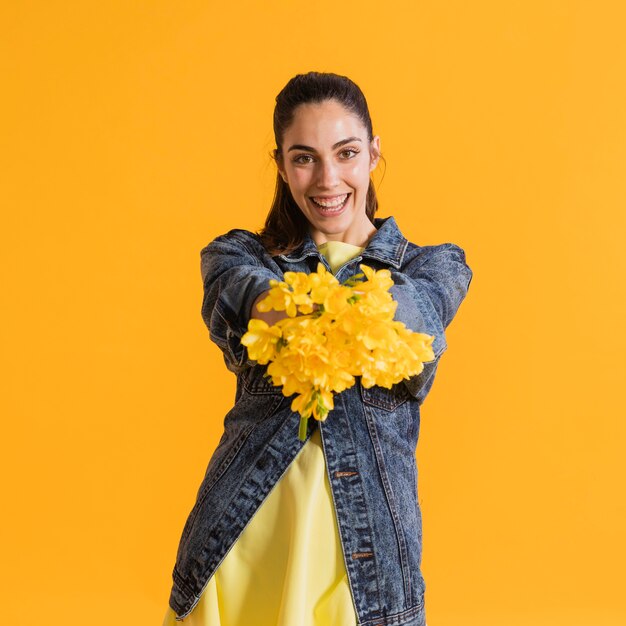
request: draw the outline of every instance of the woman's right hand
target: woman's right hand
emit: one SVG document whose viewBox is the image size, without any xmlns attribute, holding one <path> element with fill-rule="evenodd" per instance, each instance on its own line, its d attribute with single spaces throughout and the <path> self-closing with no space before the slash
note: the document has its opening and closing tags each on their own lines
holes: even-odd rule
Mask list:
<svg viewBox="0 0 626 626">
<path fill-rule="evenodd" d="M 264 320 L 270 326 L 284 318 L 288 317 L 286 311 L 278 311 L 272 310 L 265 312 L 258 311 L 257 306 L 258 302 L 259 302 L 268 296 L 269 290 L 266 290 L 257 297 L 252 306 L 251 318 Z"/>
<path fill-rule="evenodd" d="M 259 312 L 256 305 L 268 295 L 269 291 L 268 290 L 261 293 L 254 302 L 252 306 L 251 318 L 260 319 L 264 321 L 271 326 L 279 321 L 288 317 L 286 311 L 278 311 L 272 310 L 265 312 Z M 320 305 L 314 304 L 314 310 L 318 309 Z"/>
</svg>

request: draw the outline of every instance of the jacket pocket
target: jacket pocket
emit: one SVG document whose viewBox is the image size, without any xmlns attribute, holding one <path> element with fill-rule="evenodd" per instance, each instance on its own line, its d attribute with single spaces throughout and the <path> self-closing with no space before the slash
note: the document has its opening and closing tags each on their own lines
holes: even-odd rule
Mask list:
<svg viewBox="0 0 626 626">
<path fill-rule="evenodd" d="M 393 411 L 405 402 L 411 396 L 406 386 L 401 383 L 397 383 L 389 389 L 376 385 L 369 388 L 363 387 L 359 378 L 359 385 L 361 396 L 363 402 L 372 406 L 388 411 Z"/>
<path fill-rule="evenodd" d="M 242 373 L 242 385 L 245 391 L 252 395 L 277 395 L 283 397 L 282 391 L 282 387 L 273 385 L 270 378 L 263 375 L 267 372 L 267 365 L 260 365 L 256 364 Z"/>
</svg>

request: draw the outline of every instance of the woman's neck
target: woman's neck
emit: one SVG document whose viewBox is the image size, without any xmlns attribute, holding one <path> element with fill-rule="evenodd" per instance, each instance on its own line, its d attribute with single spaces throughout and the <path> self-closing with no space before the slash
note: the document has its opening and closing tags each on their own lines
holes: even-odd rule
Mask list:
<svg viewBox="0 0 626 626">
<path fill-rule="evenodd" d="M 312 231 L 311 235 L 315 243 L 318 247 L 327 242 L 334 241 L 341 242 L 365 248 L 371 239 L 377 231 L 376 227 L 367 219 L 367 223 L 363 229 L 356 233 L 349 230 L 338 233 L 327 233 L 320 231 Z"/>
</svg>

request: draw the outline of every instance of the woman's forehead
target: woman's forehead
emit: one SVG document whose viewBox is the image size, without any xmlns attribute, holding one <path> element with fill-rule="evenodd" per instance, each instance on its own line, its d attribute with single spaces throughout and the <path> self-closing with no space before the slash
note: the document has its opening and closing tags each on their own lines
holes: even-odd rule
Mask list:
<svg viewBox="0 0 626 626">
<path fill-rule="evenodd" d="M 356 136 L 363 139 L 367 135 L 366 130 L 359 117 L 334 100 L 320 103 L 308 103 L 300 105 L 295 109 L 293 121 L 285 132 L 285 140 L 296 141 L 300 143 L 306 143 L 307 136 L 309 141 L 321 141 L 325 143 L 342 140 L 350 136 Z"/>
</svg>

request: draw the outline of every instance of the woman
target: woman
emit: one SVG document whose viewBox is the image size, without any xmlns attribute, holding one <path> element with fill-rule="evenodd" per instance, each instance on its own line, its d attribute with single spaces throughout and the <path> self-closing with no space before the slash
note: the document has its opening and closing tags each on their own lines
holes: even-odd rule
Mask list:
<svg viewBox="0 0 626 626">
<path fill-rule="evenodd" d="M 164 626 L 181 622 L 205 626 L 325 626 L 388 625 L 425 626 L 424 580 L 421 573 L 422 529 L 418 499 L 415 455 L 420 423 L 420 407 L 432 385 L 439 359 L 447 347 L 444 333 L 466 295 L 472 276 L 462 249 L 451 243 L 422 247 L 405 239 L 393 217 L 374 218 L 378 205 L 370 174 L 380 159 L 380 137 L 374 136 L 366 100 L 358 86 L 343 75 L 312 72 L 292 78 L 277 96 L 274 117 L 277 187 L 273 205 L 260 234 L 237 228 L 212 240 L 200 253 L 204 292 L 202 314 L 213 341 L 222 349 L 227 368 L 237 375 L 236 403 L 224 418 L 224 433 L 210 461 L 181 538 L 173 573 L 173 585 Z M 398 305 L 394 316 L 412 330 L 433 335 L 434 360 L 426 364 L 421 374 L 387 389 L 377 386 L 366 389 L 358 382 L 335 397 L 335 406 L 324 423 L 309 418 L 306 442 L 298 440 L 300 416 L 290 410 L 291 398 L 287 398 L 262 375 L 267 368 L 251 361 L 240 341 L 252 316 L 274 324 L 285 312 L 259 312 L 255 305 L 266 296 L 271 278 L 281 280 L 285 271 L 314 272 L 321 261 L 342 282 L 359 271 L 360 261 L 376 269 L 388 269 L 395 284 L 389 289 Z"/>
</svg>

